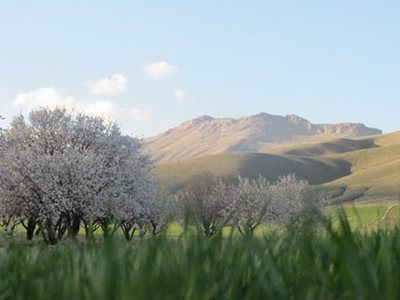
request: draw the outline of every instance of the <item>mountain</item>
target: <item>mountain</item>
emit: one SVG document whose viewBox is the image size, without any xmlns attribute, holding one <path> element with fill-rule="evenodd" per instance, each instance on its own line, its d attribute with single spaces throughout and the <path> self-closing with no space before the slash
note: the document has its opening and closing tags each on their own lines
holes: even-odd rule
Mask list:
<svg viewBox="0 0 400 300">
<path fill-rule="evenodd" d="M 380 130 L 368 127 L 363 124 L 355 123 L 325 124 L 313 124 L 309 121 L 296 115 L 278 116 L 265 113 L 238 118 L 215 118 L 208 116 L 202 116 L 183 123 L 178 126 L 156 136 L 145 139 L 144 150 L 152 156 L 156 163 L 162 163 L 185 160 L 223 153 L 248 152 L 259 152 L 281 144 L 300 143 L 316 140 L 327 140 L 340 137 L 349 138 L 381 134 Z"/>
</svg>

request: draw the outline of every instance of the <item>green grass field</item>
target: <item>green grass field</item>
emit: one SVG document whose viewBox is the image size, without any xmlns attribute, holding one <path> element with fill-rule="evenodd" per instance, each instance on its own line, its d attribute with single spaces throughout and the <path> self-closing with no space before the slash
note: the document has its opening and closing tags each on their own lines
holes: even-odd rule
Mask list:
<svg viewBox="0 0 400 300">
<path fill-rule="evenodd" d="M 358 230 L 364 232 L 371 232 L 383 229 L 391 228 L 400 223 L 400 203 L 396 201 L 386 201 L 388 202 L 354 203 L 355 204 L 337 205 L 324 209 L 324 214 L 337 226 L 339 222 L 340 214 L 344 213 L 352 230 Z M 282 226 L 274 225 L 262 225 L 254 231 L 256 236 L 261 236 L 282 229 Z M 184 230 L 180 224 L 176 223 L 169 224 L 167 231 L 167 235 L 176 237 L 182 234 Z M 240 235 L 238 231 L 231 227 L 225 227 L 223 231 L 223 236 L 229 236 L 233 232 L 234 235 L 239 236 Z M 190 232 L 196 232 L 196 228 L 191 228 Z"/>
<path fill-rule="evenodd" d="M 207 239 L 196 233 L 194 227 L 185 228 L 174 222 L 158 236 L 135 237 L 132 242 L 126 242 L 119 233 L 109 240 L 103 241 L 102 235 L 96 235 L 94 241 L 87 241 L 81 236 L 77 241 L 65 240 L 54 246 L 45 246 L 39 237 L 31 241 L 24 241 L 21 231 L 13 238 L 3 236 L 0 243 L 0 268 L 2 276 L 0 283 L 0 299 L 244 299 L 398 299 L 400 295 L 400 227 L 400 206 L 398 202 L 358 203 L 325 208 L 325 216 L 330 217 L 315 230 L 309 227 L 281 227 L 261 226 L 253 237 L 242 236 L 228 227 L 211 239 Z"/>
<path fill-rule="evenodd" d="M 263 237 L 216 236 L 208 240 L 197 234 L 182 235 L 178 238 L 162 235 L 146 239 L 135 239 L 129 244 L 117 236 L 110 240 L 93 242 L 79 242 L 66 241 L 50 247 L 35 243 L 22 243 L 14 239 L 3 242 L 0 248 L 0 268 L 2 275 L 0 282 L 0 299 L 7 299 L 375 299 L 400 299 L 400 229 L 369 232 L 352 231 L 346 220 L 342 218 L 337 226 L 324 225 L 325 231 L 316 233 L 305 228 L 298 228 L 294 231 L 272 232 Z"/>
<path fill-rule="evenodd" d="M 387 216 L 384 214 L 393 207 L 398 207 L 399 203 L 397 202 L 390 201 L 388 202 L 380 202 L 364 203 L 348 204 L 346 205 L 333 207 L 326 209 L 326 215 L 332 218 L 333 222 L 337 222 L 340 213 L 344 212 L 352 229 L 356 230 L 371 231 L 377 230 L 380 228 L 384 228 L 390 225 L 396 221 L 400 221 L 400 215 L 396 216 L 392 211 L 390 215 L 391 221 L 386 223 Z"/>
</svg>

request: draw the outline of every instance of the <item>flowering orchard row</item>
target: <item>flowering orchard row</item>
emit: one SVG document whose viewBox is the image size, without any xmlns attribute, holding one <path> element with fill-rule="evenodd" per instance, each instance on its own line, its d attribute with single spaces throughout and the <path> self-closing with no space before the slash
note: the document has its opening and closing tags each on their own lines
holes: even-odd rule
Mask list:
<svg viewBox="0 0 400 300">
<path fill-rule="evenodd" d="M 142 141 L 122 134 L 117 124 L 108 121 L 103 118 L 71 113 L 63 109 L 40 109 L 31 112 L 27 118 L 19 116 L 14 119 L 9 128 L 2 130 L 0 142 L 0 209 L 2 225 L 10 234 L 17 225 L 25 227 L 27 239 L 31 239 L 38 233 L 47 243 L 54 244 L 60 239 L 76 237 L 83 227 L 88 238 L 99 228 L 105 236 L 121 230 L 128 241 L 138 230 L 142 235 L 147 232 L 158 233 L 171 220 L 186 220 L 193 223 L 205 235 L 209 237 L 226 225 L 234 225 L 244 234 L 252 233 L 257 226 L 264 222 L 280 222 L 292 219 L 305 210 L 318 209 L 325 200 L 324 195 L 316 194 L 306 182 L 296 180 L 295 176 L 286 176 L 271 184 L 263 178 L 252 180 L 239 178 L 235 183 L 210 174 L 200 174 L 193 177 L 182 190 L 173 195 L 158 191 L 156 181 L 151 172 L 151 160 L 140 151 Z"/>
</svg>

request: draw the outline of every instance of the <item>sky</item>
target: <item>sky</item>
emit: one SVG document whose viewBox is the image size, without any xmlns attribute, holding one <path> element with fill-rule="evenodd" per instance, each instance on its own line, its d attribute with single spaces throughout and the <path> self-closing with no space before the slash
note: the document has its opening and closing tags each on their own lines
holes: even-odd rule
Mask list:
<svg viewBox="0 0 400 300">
<path fill-rule="evenodd" d="M 17 114 L 26 114 L 35 108 L 62 106 L 89 114 L 101 115 L 118 122 L 125 133 L 140 137 L 150 136 L 166 130 L 186 120 L 202 115 L 218 117 L 237 117 L 265 112 L 278 115 L 297 114 L 315 123 L 360 122 L 387 132 L 400 130 L 399 116 L 400 110 L 400 1 L 355 1 L 349 0 L 321 1 L 207 1 L 170 1 L 74 0 L 67 1 L 31 0 L 0 0 L 0 113 L 8 123 Z"/>
</svg>

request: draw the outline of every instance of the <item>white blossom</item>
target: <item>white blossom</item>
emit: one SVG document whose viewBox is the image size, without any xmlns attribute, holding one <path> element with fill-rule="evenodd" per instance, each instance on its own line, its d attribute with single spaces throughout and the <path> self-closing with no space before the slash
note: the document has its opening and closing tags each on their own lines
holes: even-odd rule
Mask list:
<svg viewBox="0 0 400 300">
<path fill-rule="evenodd" d="M 0 190 L 1 194 L 0 205 L 2 212 L 20 218 L 22 222 L 32 221 L 48 234 L 50 239 L 56 230 L 60 235 L 66 230 L 76 235 L 82 221 L 86 225 L 98 222 L 102 224 L 110 218 L 118 224 L 125 221 L 140 218 L 153 198 L 154 190 L 153 179 L 150 170 L 150 160 L 140 153 L 140 141 L 122 134 L 116 124 L 106 122 L 103 118 L 69 113 L 64 109 L 40 109 L 30 113 L 27 121 L 21 116 L 16 117 L 9 129 L 3 131 L 0 146 Z"/>
</svg>

